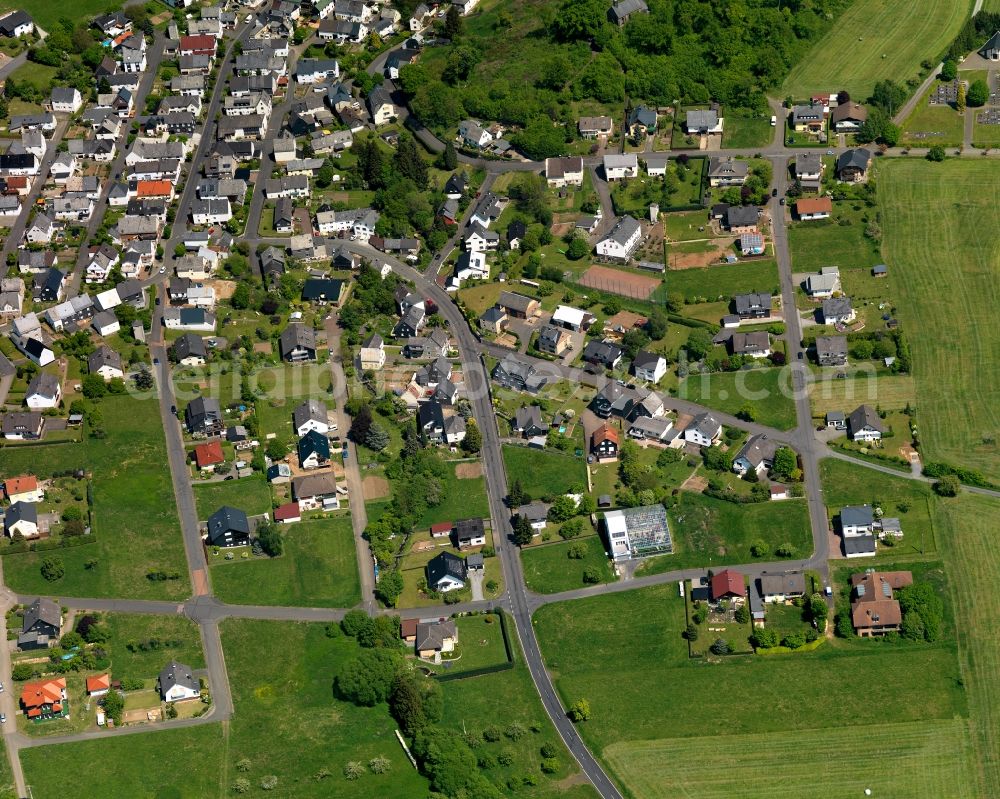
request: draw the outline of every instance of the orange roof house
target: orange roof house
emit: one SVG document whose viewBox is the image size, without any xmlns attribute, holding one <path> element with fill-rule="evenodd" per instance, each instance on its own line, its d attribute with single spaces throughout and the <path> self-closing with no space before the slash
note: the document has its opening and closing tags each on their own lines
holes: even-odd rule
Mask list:
<svg viewBox="0 0 1000 799">
<path fill-rule="evenodd" d="M 196 464 L 199 469 L 208 469 L 225 460 L 220 441 L 213 441 L 206 443 L 197 445 L 194 450 L 194 456 Z"/>
<path fill-rule="evenodd" d="M 826 218 L 832 213 L 832 201 L 830 197 L 819 197 L 817 198 L 803 198 L 796 201 L 796 211 L 800 218 L 807 219 Z"/>
<path fill-rule="evenodd" d="M 62 703 L 66 698 L 66 682 L 65 678 L 46 680 L 34 683 L 28 683 L 23 686 L 20 698 L 21 705 L 29 718 L 36 718 L 49 713 L 62 711 Z"/>
<path fill-rule="evenodd" d="M 273 516 L 275 521 L 285 523 L 296 522 L 301 519 L 301 512 L 297 502 L 290 502 L 282 505 L 274 509 Z"/>
<path fill-rule="evenodd" d="M 33 493 L 38 491 L 38 482 L 36 477 L 32 475 L 23 475 L 4 480 L 4 492 L 8 499 L 14 502 L 13 498 L 19 495 Z"/>
<path fill-rule="evenodd" d="M 106 694 L 110 689 L 111 685 L 110 675 L 107 673 L 104 674 L 86 678 L 86 693 L 91 696 Z"/>
<path fill-rule="evenodd" d="M 160 197 L 172 198 L 173 194 L 173 183 L 168 180 L 143 180 L 137 182 L 136 189 L 136 197 L 141 199 L 144 198 L 162 198 Z"/>
</svg>

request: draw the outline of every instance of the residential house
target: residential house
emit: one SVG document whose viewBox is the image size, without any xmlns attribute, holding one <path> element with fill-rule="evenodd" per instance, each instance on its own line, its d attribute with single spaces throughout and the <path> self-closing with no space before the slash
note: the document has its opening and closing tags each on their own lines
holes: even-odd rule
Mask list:
<svg viewBox="0 0 1000 799">
<path fill-rule="evenodd" d="M 739 294 L 735 296 L 734 301 L 735 311 L 741 320 L 762 319 L 771 317 L 772 297 L 769 293 L 754 292 L 745 294 Z"/>
<path fill-rule="evenodd" d="M 184 307 L 169 307 L 164 310 L 163 315 L 164 326 L 169 329 L 175 329 L 208 332 L 214 332 L 216 324 L 216 316 L 202 307 Z"/>
<path fill-rule="evenodd" d="M 290 323 L 281 334 L 279 340 L 279 348 L 282 360 L 295 363 L 316 360 L 316 342 L 315 331 L 300 323 Z"/>
<path fill-rule="evenodd" d="M 659 354 L 641 350 L 636 355 L 632 364 L 633 374 L 639 379 L 656 384 L 665 376 L 667 369 L 667 363 L 665 358 Z"/>
<path fill-rule="evenodd" d="M 329 438 L 314 430 L 310 430 L 300 438 L 297 444 L 297 452 L 300 468 L 305 469 L 314 469 L 326 465 L 329 461 L 331 452 Z"/>
<path fill-rule="evenodd" d="M 380 370 L 384 366 L 386 358 L 384 346 L 384 341 L 379 334 L 373 333 L 366 338 L 362 343 L 359 360 L 360 364 L 362 370 Z"/>
<path fill-rule="evenodd" d="M 579 156 L 570 156 L 555 158 L 545 158 L 545 174 L 549 187 L 582 186 L 583 180 L 583 159 Z"/>
<path fill-rule="evenodd" d="M 320 305 L 330 304 L 338 305 L 346 284 L 344 280 L 327 278 L 309 278 L 304 282 L 301 297 L 303 301 L 310 302 Z"/>
<path fill-rule="evenodd" d="M 710 599 L 714 602 L 722 600 L 729 600 L 739 602 L 747 597 L 746 577 L 741 573 L 728 568 L 714 574 L 709 582 Z"/>
<path fill-rule="evenodd" d="M 493 306 L 485 311 L 479 319 L 480 328 L 496 335 L 500 335 L 507 327 L 508 319 L 506 312 L 495 306 Z"/>
<path fill-rule="evenodd" d="M 389 123 L 393 119 L 399 114 L 387 90 L 381 86 L 374 86 L 366 98 L 366 106 L 371 116 L 373 123 L 377 126 Z"/>
<path fill-rule="evenodd" d="M 125 375 L 122 366 L 121 356 L 115 351 L 106 345 L 102 344 L 88 357 L 88 373 L 100 375 L 106 381 L 116 378 L 123 379 Z"/>
<path fill-rule="evenodd" d="M 38 503 L 44 500 L 44 490 L 34 475 L 22 475 L 3 480 L 4 495 L 10 503 L 20 502 Z"/>
<path fill-rule="evenodd" d="M 875 525 L 874 513 L 870 505 L 848 506 L 841 509 L 839 516 L 844 553 L 847 558 L 873 556 L 877 553 L 874 533 Z"/>
<path fill-rule="evenodd" d="M 758 475 L 766 473 L 773 465 L 774 457 L 779 445 L 774 440 L 763 434 L 753 434 L 746 442 L 733 460 L 732 470 L 743 477 L 751 471 Z"/>
<path fill-rule="evenodd" d="M 764 601 L 769 603 L 776 602 L 781 603 L 804 597 L 806 593 L 806 582 L 805 575 L 800 572 L 791 572 L 782 574 L 771 574 L 763 575 L 759 578 L 761 595 Z"/>
<path fill-rule="evenodd" d="M 600 366 L 607 369 L 615 369 L 621 361 L 623 350 L 616 344 L 609 342 L 594 340 L 590 340 L 586 345 L 582 354 L 582 360 L 588 363 Z"/>
<path fill-rule="evenodd" d="M 847 426 L 848 436 L 851 440 L 865 442 L 880 441 L 885 431 L 882 421 L 875 409 L 868 405 L 863 404 L 854 410 L 847 418 Z"/>
<path fill-rule="evenodd" d="M 62 398 L 61 386 L 59 380 L 55 375 L 45 372 L 38 372 L 28 384 L 24 401 L 28 408 L 35 410 L 54 408 L 58 406 Z"/>
<path fill-rule="evenodd" d="M 816 198 L 802 198 L 797 200 L 795 206 L 796 213 L 799 219 L 803 221 L 810 221 L 829 218 L 832 212 L 832 201 L 830 197 L 820 197 Z"/>
<path fill-rule="evenodd" d="M 207 525 L 207 542 L 210 546 L 223 548 L 241 546 L 248 546 L 250 542 L 250 525 L 246 512 L 230 506 L 222 506 L 209 517 Z"/>
<path fill-rule="evenodd" d="M 627 153 L 625 154 L 607 154 L 603 156 L 603 163 L 606 180 L 610 182 L 616 180 L 635 177 L 638 175 L 638 159 L 636 153 Z"/>
<path fill-rule="evenodd" d="M 765 358 L 771 354 L 769 334 L 765 331 L 757 331 L 748 333 L 735 332 L 729 340 L 732 354 L 756 358 Z"/>
<path fill-rule="evenodd" d="M 72 114 L 77 112 L 82 106 L 83 101 L 80 93 L 78 89 L 74 87 L 64 87 L 56 86 L 51 90 L 49 107 L 52 111 L 58 113 L 67 113 Z"/>
<path fill-rule="evenodd" d="M 726 208 L 723 220 L 723 226 L 731 233 L 738 234 L 756 232 L 760 213 L 759 209 L 754 206 L 730 206 Z"/>
<path fill-rule="evenodd" d="M 796 179 L 801 189 L 811 191 L 817 191 L 821 188 L 822 174 L 825 168 L 822 157 L 819 153 L 800 153 L 795 156 L 794 167 Z"/>
<path fill-rule="evenodd" d="M 490 268 L 486 260 L 486 255 L 483 250 L 472 246 L 460 255 L 456 261 L 454 272 L 449 284 L 449 289 L 455 289 L 459 288 L 463 280 L 474 279 L 479 280 L 487 280 L 490 276 Z M 498 238 L 497 234 L 482 228 L 477 228 L 485 234 L 492 234 L 493 237 Z"/>
<path fill-rule="evenodd" d="M 326 511 L 339 509 L 340 505 L 339 496 L 335 477 L 332 472 L 321 472 L 293 478 L 292 483 L 292 491 L 294 499 L 298 502 L 300 510 L 321 510 Z"/>
<path fill-rule="evenodd" d="M 690 134 L 706 135 L 709 134 L 721 134 L 723 131 L 724 119 L 718 116 L 718 110 L 712 109 L 705 110 L 699 109 L 693 109 L 686 112 L 685 129 Z"/>
<path fill-rule="evenodd" d="M 596 244 L 596 254 L 605 259 L 627 263 L 642 241 L 642 227 L 638 220 L 631 216 L 623 216 L 605 237 Z"/>
<path fill-rule="evenodd" d="M 395 338 L 412 338 L 417 336 L 424 325 L 425 319 L 425 312 L 422 305 L 413 305 L 407 309 L 401 318 L 394 327 L 392 333 Z"/>
<path fill-rule="evenodd" d="M 296 83 L 301 84 L 315 84 L 332 80 L 338 80 L 340 76 L 340 70 L 338 61 L 334 59 L 321 59 L 303 58 L 296 63 Z M 364 7 L 362 3 L 358 2 L 354 4 Z"/>
<path fill-rule="evenodd" d="M 25 241 L 29 244 L 46 244 L 50 243 L 55 233 L 55 225 L 54 221 L 43 213 L 39 213 L 35 217 L 26 230 L 24 235 Z"/>
<path fill-rule="evenodd" d="M 190 433 L 210 436 L 217 435 L 222 432 L 224 426 L 221 408 L 218 399 L 199 396 L 194 399 L 186 406 L 184 414 L 186 425 Z"/>
<path fill-rule="evenodd" d="M 722 432 L 722 425 L 716 418 L 709 413 L 702 413 L 694 418 L 684 432 L 684 441 L 703 447 L 711 446 L 718 442 Z"/>
<path fill-rule="evenodd" d="M 496 250 L 499 246 L 500 238 L 499 234 L 495 231 L 489 230 L 476 222 L 472 222 L 467 230 L 463 241 L 466 250 L 473 252 L 483 252 Z"/>
<path fill-rule="evenodd" d="M 794 106 L 791 113 L 791 126 L 795 132 L 817 135 L 823 132 L 827 110 L 825 105 L 821 102 L 811 102 L 813 103 Z"/>
<path fill-rule="evenodd" d="M 430 560 L 425 567 L 427 585 L 430 590 L 442 593 L 465 588 L 467 579 L 467 572 L 466 563 L 464 559 L 449 552 L 442 552 Z"/>
<path fill-rule="evenodd" d="M 619 2 L 614 2 L 608 12 L 608 18 L 614 24 L 620 27 L 624 26 L 632 15 L 639 13 L 648 14 L 649 10 L 644 0 L 619 0 Z"/>
<path fill-rule="evenodd" d="M 484 227 L 489 228 L 494 221 L 499 218 L 506 206 L 506 201 L 501 200 L 498 196 L 491 192 L 486 192 L 480 199 L 474 210 L 470 220 L 470 224 L 478 224 Z"/>
<path fill-rule="evenodd" d="M 318 399 L 308 399 L 299 404 L 293 411 L 293 427 L 297 436 L 304 436 L 312 431 L 324 436 L 336 429 L 336 425 L 331 425 L 329 421 L 329 412 L 327 406 Z"/>
<path fill-rule="evenodd" d="M 202 365 L 206 363 L 207 357 L 207 352 L 203 338 L 191 333 L 185 333 L 174 342 L 172 352 L 175 362 L 182 365 L 189 366 Z"/>
<path fill-rule="evenodd" d="M 745 183 L 749 174 L 749 164 L 745 161 L 737 160 L 731 157 L 713 157 L 709 159 L 708 176 L 710 186 L 715 187 L 741 186 Z"/>
<path fill-rule="evenodd" d="M 804 288 L 807 294 L 814 299 L 823 299 L 832 297 L 834 293 L 841 290 L 839 267 L 831 266 L 822 268 L 818 274 L 809 275 L 805 281 Z"/>
<path fill-rule="evenodd" d="M 832 109 L 830 116 L 831 127 L 838 133 L 857 133 L 868 118 L 868 110 L 862 105 L 852 100 L 838 105 Z"/>
<path fill-rule="evenodd" d="M 535 367 L 528 363 L 520 360 L 513 355 L 509 355 L 496 364 L 491 374 L 492 379 L 500 385 L 520 391 L 526 391 L 530 393 L 537 393 L 548 381 L 547 377 L 537 374 Z"/>
<path fill-rule="evenodd" d="M 629 437 L 638 440 L 666 443 L 673 429 L 673 421 L 665 418 L 653 418 L 645 416 L 639 416 L 630 425 L 627 430 Z M 674 438 L 680 440 L 678 434 L 674 431 Z"/>
<path fill-rule="evenodd" d="M 22 622 L 22 627 L 17 639 L 17 648 L 23 651 L 48 648 L 58 643 L 61 634 L 62 616 L 60 605 L 49 598 L 37 598 L 24 611 Z"/>
<path fill-rule="evenodd" d="M 578 132 L 581 138 L 590 139 L 601 137 L 609 137 L 613 132 L 613 121 L 611 117 L 605 116 L 600 116 L 596 117 L 581 117 L 578 121 Z M 654 127 L 655 125 L 655 113 L 654 115 Z"/>
<path fill-rule="evenodd" d="M 38 682 L 26 683 L 21 687 L 20 706 L 28 720 L 39 720 L 64 717 L 67 712 L 66 707 L 67 693 L 66 680 L 63 676 L 59 678 L 48 678 Z"/>
<path fill-rule="evenodd" d="M 214 470 L 215 466 L 225 463 L 225 457 L 220 442 L 214 440 L 210 442 L 197 445 L 194 448 L 192 456 L 196 467 L 201 471 L 205 472 Z"/>
<path fill-rule="evenodd" d="M 414 640 L 414 645 L 417 656 L 424 659 L 430 659 L 439 658 L 440 654 L 453 652 L 458 641 L 458 631 L 456 622 L 450 618 L 431 622 L 418 622 L 415 629 Z M 448 589 L 442 588 L 442 592 Z"/>
<path fill-rule="evenodd" d="M 4 532 L 9 538 L 13 539 L 18 536 L 22 538 L 36 538 L 39 534 L 37 506 L 33 503 L 17 501 L 9 506 L 3 516 L 4 526 Z"/>
<path fill-rule="evenodd" d="M 871 151 L 865 148 L 858 148 L 845 151 L 838 157 L 836 166 L 838 179 L 843 182 L 855 183 L 866 181 L 872 155 Z"/>
<path fill-rule="evenodd" d="M 657 130 L 657 111 L 644 105 L 640 105 L 633 108 L 629 113 L 627 118 L 628 132 L 634 138 L 643 135 L 652 134 Z"/>
<path fill-rule="evenodd" d="M 512 431 L 518 433 L 525 438 L 531 438 L 541 435 L 546 435 L 549 430 L 549 425 L 543 421 L 540 407 L 536 405 L 528 405 L 520 408 L 516 411 L 514 421 L 512 425 Z"/>
<path fill-rule="evenodd" d="M 0 432 L 6 440 L 36 440 L 41 438 L 44 430 L 44 418 L 40 412 L 12 412 L 4 414 L 0 418 Z"/>
<path fill-rule="evenodd" d="M 620 442 L 618 431 L 611 427 L 609 423 L 605 423 L 592 432 L 590 443 L 590 452 L 600 461 L 612 460 L 617 459 Z"/>
<path fill-rule="evenodd" d="M 815 342 L 817 361 L 820 366 L 845 366 L 848 361 L 848 344 L 845 336 L 818 336 Z"/>
<path fill-rule="evenodd" d="M 180 663 L 175 660 L 171 660 L 158 675 L 157 685 L 162 701 L 170 703 L 190 699 L 200 698 L 200 681 L 194 677 L 192 669 L 188 666 Z"/>
<path fill-rule="evenodd" d="M 824 300 L 821 307 L 822 322 L 827 325 L 834 324 L 848 324 L 856 318 L 856 313 L 849 297 L 841 296 L 839 297 L 831 297 Z"/>
<path fill-rule="evenodd" d="M 483 518 L 470 518 L 456 520 L 453 530 L 453 542 L 458 549 L 463 551 L 469 549 L 486 545 L 486 536 Z"/>
<path fill-rule="evenodd" d="M 590 405 L 591 410 L 599 417 L 605 419 L 613 415 L 628 419 L 635 418 L 637 406 L 641 403 L 642 397 L 637 389 L 625 385 L 619 381 L 608 381 L 596 394 Z"/>
<path fill-rule="evenodd" d="M 550 324 L 545 324 L 539 328 L 538 335 L 535 346 L 539 351 L 558 356 L 561 356 L 571 344 L 571 337 L 568 331 L 563 328 Z"/>
<path fill-rule="evenodd" d="M 868 571 L 851 575 L 851 606 L 852 626 L 859 637 L 872 637 L 899 631 L 903 618 L 899 602 L 895 597 L 895 591 L 913 584 L 912 573 L 907 571 L 883 572 L 868 569 Z"/>
<path fill-rule="evenodd" d="M 35 26 L 31 17 L 25 12 L 21 10 L 16 10 L 3 17 L 0 21 L 0 35 L 10 38 L 16 38 L 29 35 L 34 32 Z"/>
</svg>

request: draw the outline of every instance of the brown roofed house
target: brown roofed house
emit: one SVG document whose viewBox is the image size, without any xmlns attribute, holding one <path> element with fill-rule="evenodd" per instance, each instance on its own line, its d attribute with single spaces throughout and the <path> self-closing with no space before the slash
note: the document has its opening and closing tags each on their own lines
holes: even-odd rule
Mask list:
<svg viewBox="0 0 1000 799">
<path fill-rule="evenodd" d="M 852 597 L 852 623 L 857 634 L 862 637 L 881 635 L 899 630 L 903 618 L 899 603 L 894 597 L 894 592 L 898 589 L 912 584 L 912 573 L 907 571 L 885 572 L 869 571 L 851 575 Z"/>
</svg>

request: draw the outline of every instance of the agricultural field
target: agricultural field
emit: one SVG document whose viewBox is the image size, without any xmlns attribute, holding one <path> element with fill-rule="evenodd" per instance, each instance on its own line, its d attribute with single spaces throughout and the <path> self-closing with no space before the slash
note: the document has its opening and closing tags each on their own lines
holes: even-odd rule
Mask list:
<svg viewBox="0 0 1000 799">
<path fill-rule="evenodd" d="M 810 653 L 769 657 L 732 657 L 710 666 L 687 658 L 687 645 L 680 636 L 685 624 L 684 603 L 673 584 L 543 606 L 533 616 L 542 651 L 565 705 L 586 697 L 592 708 L 591 719 L 577 727 L 587 743 L 635 799 L 663 799 L 677 795 L 714 796 L 733 795 L 725 788 L 743 779 L 742 793 L 752 796 L 830 796 L 829 787 L 816 774 L 830 774 L 833 786 L 846 782 L 852 773 L 840 762 L 857 763 L 870 756 L 870 708 L 876 706 L 901 734 L 884 741 L 907 761 L 923 757 L 924 779 L 933 786 L 955 778 L 954 796 L 976 796 L 967 762 L 953 759 L 970 751 L 964 718 L 968 711 L 953 642 L 895 648 L 875 646 L 861 650 L 830 644 Z M 762 764 L 760 794 L 749 788 L 741 751 L 757 753 Z M 803 760 L 779 756 L 793 742 L 816 741 Z M 617 680 L 607 681 L 606 663 L 625 650 L 630 658 L 618 661 Z M 873 767 L 861 767 L 862 778 L 888 780 Z M 841 742 L 838 758 L 829 758 L 828 735 Z M 842 680 L 847 672 L 867 687 L 859 692 Z M 670 756 L 656 758 L 654 752 L 677 753 L 680 765 Z M 939 796 L 930 789 L 921 796 Z"/>
<path fill-rule="evenodd" d="M 884 229 L 883 250 L 888 263 L 906 278 L 898 282 L 899 318 L 909 340 L 919 404 L 917 414 L 924 459 L 945 461 L 980 470 L 995 478 L 1000 477 L 1000 407 L 994 399 L 1000 365 L 1000 338 L 988 333 L 994 329 L 993 313 L 996 307 L 997 267 L 991 243 L 1000 233 L 1000 221 L 995 212 L 1000 193 L 996 188 L 1000 164 L 952 160 L 942 164 L 902 160 L 883 166 L 878 194 Z M 970 192 L 968 187 L 973 184 L 991 187 L 985 192 Z"/>
<path fill-rule="evenodd" d="M 83 468 L 90 472 L 93 501 L 92 516 L 97 543 L 61 549 L 54 553 L 18 553 L 4 557 L 5 583 L 18 592 L 77 596 L 164 599 L 180 599 L 191 594 L 170 476 L 166 467 L 166 451 L 157 401 L 107 396 L 100 403 L 107 436 L 103 439 L 89 438 L 77 444 L 6 447 L 1 451 L 5 474 L 33 473 L 43 477 L 59 470 Z M 65 576 L 51 583 L 42 578 L 39 569 L 45 557 L 59 557 L 65 566 Z M 154 570 L 180 575 L 178 579 L 154 581 L 145 576 Z"/>
<path fill-rule="evenodd" d="M 233 561 L 224 561 L 224 555 L 208 555 L 214 592 L 223 601 L 238 604 L 278 605 L 318 607 L 350 607 L 360 600 L 360 588 L 352 525 L 348 515 L 281 525 L 285 551 L 277 558 L 251 558 L 247 562 L 238 557 Z"/>
<path fill-rule="evenodd" d="M 641 574 L 652 574 L 694 567 L 709 567 L 752 561 L 751 544 L 758 539 L 764 540 L 773 551 L 783 544 L 791 544 L 798 557 L 807 557 L 813 549 L 807 507 L 804 501 L 795 499 L 742 505 L 683 490 L 678 496 L 678 504 L 667 511 L 675 549 L 673 554 L 649 558 L 638 568 Z"/>
<path fill-rule="evenodd" d="M 900 14 L 898 5 L 888 0 L 860 0 L 850 6 L 824 36 L 806 54 L 790 72 L 781 88 L 781 94 L 802 98 L 822 90 L 843 89 L 859 100 L 868 97 L 875 83 L 884 78 L 902 83 L 918 74 L 922 60 L 935 58 L 946 49 L 970 14 L 972 3 L 947 0 L 921 0 L 910 7 L 907 14 Z M 844 59 L 846 51 L 855 55 Z"/>
<path fill-rule="evenodd" d="M 526 586 L 535 593 L 548 594 L 585 587 L 583 572 L 589 568 L 596 569 L 602 584 L 618 580 L 606 554 L 602 538 L 598 534 L 585 537 L 527 547 L 520 551 Z M 569 557 L 573 548 L 582 549 L 582 557 Z"/>
<path fill-rule="evenodd" d="M 534 499 L 540 499 L 547 496 L 556 496 L 586 487 L 586 467 L 584 459 L 569 455 L 514 445 L 503 445 L 503 455 L 505 468 L 509 485 L 518 479 L 525 492 Z"/>
<path fill-rule="evenodd" d="M 30 4 L 22 0 L 0 0 L 0 11 L 4 12 L 20 8 L 26 8 L 37 24 L 47 31 L 52 31 L 61 19 L 67 17 L 67 9 L 64 0 L 31 0 Z M 104 0 L 84 0 L 73 5 L 72 18 L 77 19 L 90 18 L 120 7 L 125 3 L 117 2 L 108 2 Z"/>
<path fill-rule="evenodd" d="M 205 520 L 223 505 L 233 506 L 252 516 L 270 513 L 272 505 L 269 487 L 264 477 L 258 473 L 250 477 L 233 480 L 225 480 L 206 484 L 194 482 L 193 488 L 199 519 Z"/>
<path fill-rule="evenodd" d="M 788 370 L 777 368 L 760 368 L 746 371 L 709 373 L 690 376 L 683 381 L 677 393 L 678 397 L 735 415 L 748 403 L 755 409 L 757 423 L 784 430 L 793 428 L 796 424 L 795 407 L 791 395 Z"/>
<path fill-rule="evenodd" d="M 843 506 L 868 504 L 881 506 L 886 516 L 899 517 L 904 536 L 893 548 L 879 547 L 880 557 L 897 557 L 901 554 L 928 554 L 938 550 L 941 540 L 947 533 L 947 526 L 943 526 L 941 515 L 941 500 L 934 495 L 930 486 L 925 483 L 882 473 L 878 475 L 862 466 L 828 458 L 820 462 L 820 473 L 829 519 L 833 519 Z"/>
</svg>

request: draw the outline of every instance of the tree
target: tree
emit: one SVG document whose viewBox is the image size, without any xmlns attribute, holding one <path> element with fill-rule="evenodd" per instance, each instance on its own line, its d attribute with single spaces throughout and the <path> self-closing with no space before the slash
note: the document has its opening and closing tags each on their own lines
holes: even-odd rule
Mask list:
<svg viewBox="0 0 1000 799">
<path fill-rule="evenodd" d="M 682 633 L 682 637 L 691 642 L 693 642 L 697 640 L 699 636 L 698 626 L 690 622 Z"/>
<path fill-rule="evenodd" d="M 517 513 L 512 520 L 512 538 L 515 545 L 522 547 L 532 542 L 534 531 L 529 520 L 526 516 Z"/>
<path fill-rule="evenodd" d="M 277 524 L 269 521 L 264 521 L 256 528 L 256 538 L 262 549 L 269 557 L 277 557 L 281 555 L 283 551 L 283 539 Z"/>
<path fill-rule="evenodd" d="M 450 140 L 446 144 L 442 157 L 442 166 L 444 170 L 449 171 L 456 169 L 458 164 L 457 155 L 454 145 Z"/>
<path fill-rule="evenodd" d="M 770 648 L 778 645 L 778 640 L 777 633 L 771 628 L 763 627 L 765 628 L 755 628 L 751 639 L 753 644 L 757 648 Z"/>
<path fill-rule="evenodd" d="M 600 572 L 597 567 L 589 566 L 584 569 L 582 579 L 585 584 L 596 584 L 601 582 L 601 577 Z"/>
<path fill-rule="evenodd" d="M 566 254 L 567 258 L 571 260 L 579 260 L 587 256 L 590 251 L 590 247 L 587 241 L 579 236 L 574 236 L 567 247 Z"/>
<path fill-rule="evenodd" d="M 370 760 L 368 766 L 370 771 L 375 774 L 381 774 L 386 773 L 391 770 L 391 761 L 387 758 L 383 756 L 376 756 Z"/>
<path fill-rule="evenodd" d="M 22 681 L 30 679 L 34 676 L 35 672 L 31 663 L 14 663 L 12 670 L 12 678 L 16 681 Z"/>
<path fill-rule="evenodd" d="M 963 114 L 966 109 L 967 101 L 966 88 L 964 82 L 960 82 L 957 87 L 956 100 L 956 109 Z"/>
<path fill-rule="evenodd" d="M 370 429 L 373 423 L 371 411 L 368 405 L 364 404 L 359 408 L 357 413 L 353 415 L 349 436 L 352 441 L 363 444 L 366 440 Z"/>
<path fill-rule="evenodd" d="M 420 154 L 415 141 L 411 135 L 401 135 L 397 144 L 397 148 L 393 160 L 393 164 L 399 173 L 413 181 L 419 189 L 423 190 L 427 188 L 428 178 L 427 166 Z"/>
<path fill-rule="evenodd" d="M 350 610 L 345 615 L 340 624 L 341 628 L 345 635 L 352 637 L 357 637 L 364 629 L 372 624 L 371 618 L 363 610 Z"/>
<path fill-rule="evenodd" d="M 288 451 L 287 445 L 282 439 L 275 438 L 268 441 L 265 448 L 267 456 L 273 461 L 280 460 L 286 456 Z"/>
<path fill-rule="evenodd" d="M 334 169 L 332 164 L 329 159 L 324 161 L 317 174 L 317 185 L 321 188 L 327 188 L 332 184 L 334 175 Z"/>
<path fill-rule="evenodd" d="M 758 416 L 757 411 L 754 405 L 748 402 L 743 404 L 735 416 L 740 419 L 747 422 L 755 422 Z"/>
<path fill-rule="evenodd" d="M 554 124 L 547 116 L 536 116 L 523 129 L 512 137 L 511 142 L 515 148 L 531 159 L 540 161 L 550 157 L 556 157 L 565 151 L 565 133 L 563 128 Z"/>
<path fill-rule="evenodd" d="M 989 99 L 990 94 L 988 85 L 984 80 L 980 79 L 975 81 L 970 85 L 966 96 L 967 104 L 972 107 L 982 107 Z"/>
<path fill-rule="evenodd" d="M 245 282 L 239 282 L 230 299 L 231 306 L 235 309 L 245 309 L 250 307 L 251 301 L 251 294 L 249 285 Z"/>
<path fill-rule="evenodd" d="M 116 690 L 112 690 L 105 694 L 101 701 L 106 715 L 113 720 L 116 725 L 120 725 L 125 704 L 122 695 Z"/>
<path fill-rule="evenodd" d="M 393 569 L 386 571 L 380 572 L 379 579 L 374 591 L 376 598 L 380 601 L 387 607 L 395 607 L 397 601 L 404 587 L 402 577 L 398 570 Z"/>
<path fill-rule="evenodd" d="M 797 460 L 795 452 L 787 447 L 779 447 L 776 451 L 774 456 L 772 470 L 775 476 L 781 480 L 788 480 L 793 472 L 797 467 Z"/>
<path fill-rule="evenodd" d="M 712 346 L 712 337 L 710 332 L 704 328 L 698 327 L 691 330 L 688 336 L 686 346 L 689 358 L 693 360 L 699 360 L 705 356 L 710 350 Z"/>
<path fill-rule="evenodd" d="M 723 638 L 718 638 L 710 645 L 710 650 L 713 654 L 720 655 L 724 655 L 730 653 L 730 648 L 727 642 Z"/>
<path fill-rule="evenodd" d="M 867 360 L 871 359 L 874 349 L 873 343 L 867 339 L 861 339 L 852 345 L 852 355 L 858 360 Z"/>
<path fill-rule="evenodd" d="M 466 428 L 466 434 L 461 444 L 462 451 L 468 454 L 476 454 L 481 450 L 482 444 L 482 434 L 475 420 L 471 418 L 467 421 Z"/>
<path fill-rule="evenodd" d="M 946 474 L 933 484 L 933 489 L 939 496 L 946 497 L 954 497 L 958 495 L 961 485 L 958 476 L 951 474 Z"/>
<path fill-rule="evenodd" d="M 345 778 L 350 781 L 354 781 L 360 778 L 365 772 L 364 766 L 359 761 L 350 761 L 343 767 L 343 773 Z"/>
<path fill-rule="evenodd" d="M 878 107 L 892 118 L 906 100 L 908 93 L 906 89 L 891 80 L 886 79 L 876 82 L 868 104 Z"/>
<path fill-rule="evenodd" d="M 462 34 L 463 26 L 463 22 L 460 11 L 457 6 L 451 5 L 446 14 L 444 25 L 444 34 L 447 39 L 454 41 Z"/>
<path fill-rule="evenodd" d="M 520 480 L 516 478 L 509 489 L 508 498 L 508 506 L 512 508 L 516 508 L 525 503 L 530 499 L 524 490 Z"/>
<path fill-rule="evenodd" d="M 568 711 L 568 715 L 571 721 L 578 723 L 590 719 L 591 715 L 591 708 L 589 702 L 586 698 L 581 698 L 572 704 Z"/>
<path fill-rule="evenodd" d="M 740 624 L 747 624 L 750 620 L 750 611 L 746 604 L 742 604 L 735 610 L 735 621 Z"/>
<path fill-rule="evenodd" d="M 377 452 L 384 450 L 389 445 L 391 440 L 388 432 L 379 424 L 373 421 L 371 424 L 365 437 L 364 444 L 370 449 Z"/>
<path fill-rule="evenodd" d="M 927 160 L 934 162 L 940 162 L 944 160 L 946 155 L 944 147 L 940 145 L 934 145 L 929 150 L 927 154 Z"/>
<path fill-rule="evenodd" d="M 105 396 L 107 392 L 107 385 L 101 376 L 96 374 L 89 374 L 84 377 L 82 383 L 82 388 L 84 396 L 89 399 L 99 399 Z"/>
<path fill-rule="evenodd" d="M 548 520 L 556 523 L 565 521 L 573 517 L 576 513 L 577 507 L 576 502 L 571 496 L 561 495 L 553 502 L 548 511 L 547 516 Z"/>
<path fill-rule="evenodd" d="M 953 59 L 949 58 L 943 62 L 941 71 L 939 74 L 940 80 L 947 82 L 954 81 L 957 76 L 957 62 Z"/>
<path fill-rule="evenodd" d="M 424 727 L 439 720 L 443 709 L 440 685 L 437 681 L 424 678 L 414 671 L 401 671 L 394 679 L 389 700 L 390 711 L 405 733 L 411 736 Z"/>
<path fill-rule="evenodd" d="M 403 662 L 400 653 L 381 648 L 363 650 L 357 658 L 343 665 L 334 682 L 335 690 L 340 698 L 358 705 L 372 707 L 388 700 L 394 679 Z"/>
<path fill-rule="evenodd" d="M 58 557 L 46 557 L 43 561 L 40 567 L 40 571 L 43 578 L 50 582 L 56 581 L 62 578 L 65 573 L 65 568 L 62 560 Z"/>
<path fill-rule="evenodd" d="M 663 338 L 666 335 L 668 327 L 668 321 L 665 313 L 660 308 L 654 308 L 648 315 L 645 329 L 647 334 L 652 341 L 656 341 Z"/>
<path fill-rule="evenodd" d="M 152 390 L 154 384 L 154 380 L 152 375 L 147 367 L 143 365 L 133 379 L 136 388 L 141 391 L 147 391 Z"/>
</svg>

